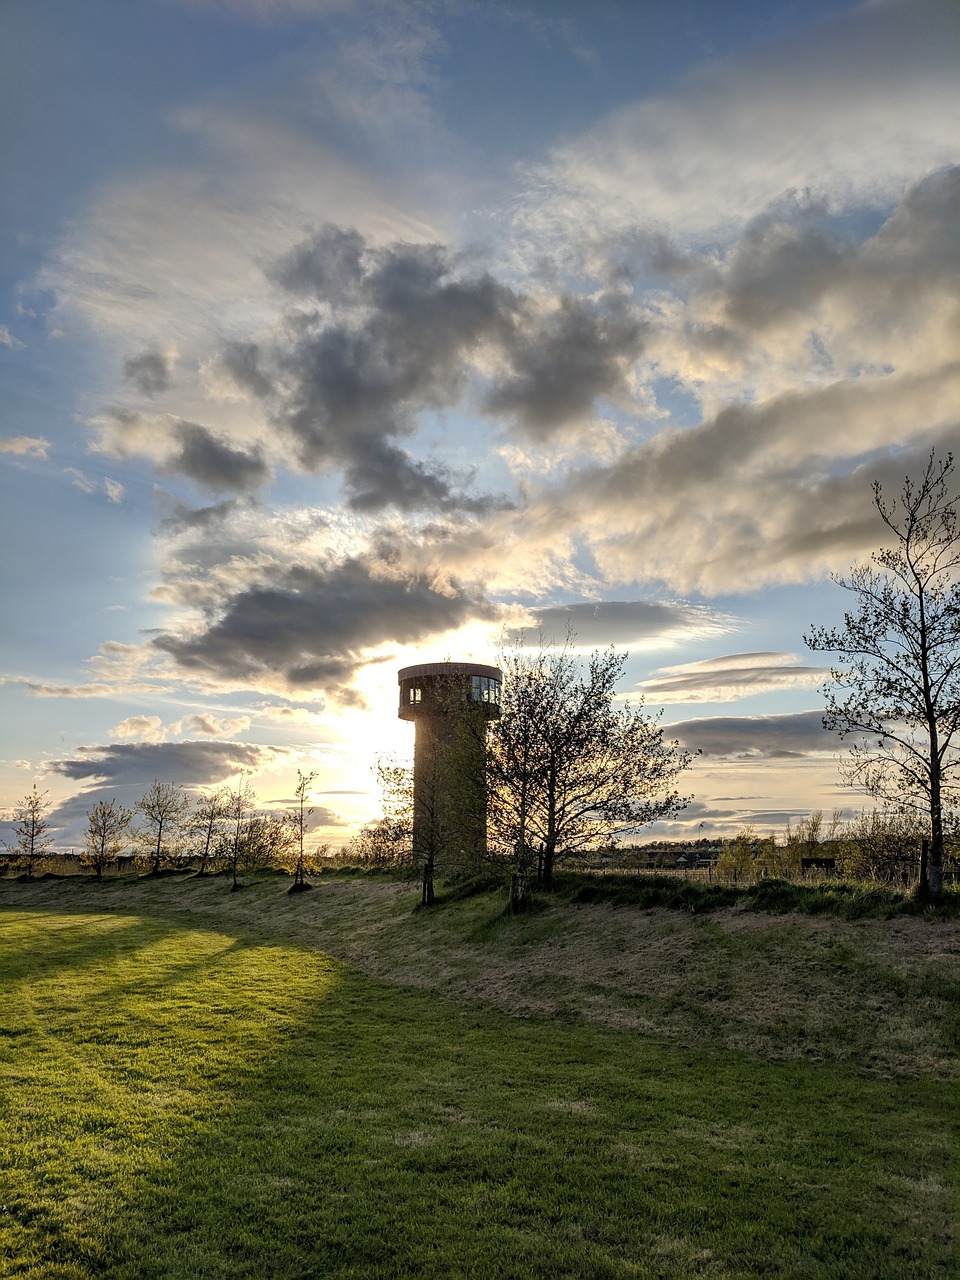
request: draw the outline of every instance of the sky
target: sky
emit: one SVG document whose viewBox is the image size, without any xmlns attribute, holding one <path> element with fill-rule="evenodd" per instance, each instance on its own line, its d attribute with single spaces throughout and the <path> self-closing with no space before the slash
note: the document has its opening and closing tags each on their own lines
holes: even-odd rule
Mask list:
<svg viewBox="0 0 960 1280">
<path fill-rule="evenodd" d="M 828 656 L 804 648 L 809 627 L 841 623 L 847 594 L 831 580 L 883 543 L 871 483 L 893 493 L 930 455 L 960 442 L 960 7 L 948 0 L 549 0 L 6 0 L 0 10 L 0 231 L 0 474 L 4 547 L 0 805 L 7 813 L 35 782 L 50 794 L 57 843 L 79 844 L 86 812 L 102 797 L 130 805 L 156 778 L 202 789 L 248 777 L 266 808 L 288 805 L 299 770 L 318 773 L 311 793 L 317 836 L 338 847 L 377 812 L 375 759 L 412 754 L 412 726 L 397 719 L 397 668 L 447 658 L 490 662 L 519 635 L 629 653 L 619 695 L 662 715 L 667 734 L 699 754 L 684 778 L 687 810 L 646 834 L 688 837 L 779 831 L 812 810 L 858 812 L 866 801 L 842 782 L 839 740 L 820 726 Z"/>
</svg>

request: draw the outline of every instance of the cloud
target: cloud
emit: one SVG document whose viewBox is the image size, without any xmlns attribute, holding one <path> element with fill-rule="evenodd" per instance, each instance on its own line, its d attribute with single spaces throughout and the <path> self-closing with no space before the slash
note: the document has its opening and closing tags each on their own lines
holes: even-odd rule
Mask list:
<svg viewBox="0 0 960 1280">
<path fill-rule="evenodd" d="M 676 736 L 686 748 L 700 751 L 707 756 L 743 759 L 759 758 L 773 760 L 824 752 L 836 752 L 840 746 L 838 735 L 824 730 L 822 724 L 822 711 L 747 717 L 714 717 L 676 722 L 665 727 L 666 736 Z"/>
<path fill-rule="evenodd" d="M 226 599 L 216 619 L 192 634 L 166 634 L 156 638 L 153 645 L 172 657 L 183 672 L 210 677 L 225 684 L 285 690 L 327 689 L 343 698 L 356 671 L 371 656 L 366 652 L 385 644 L 408 644 L 448 631 L 476 618 L 493 618 L 495 610 L 479 596 L 466 590 L 440 591 L 423 578 L 393 576 L 368 558 L 354 557 L 317 566 L 295 565 L 271 573 L 269 580 L 246 586 Z"/>
<path fill-rule="evenodd" d="M 626 407 L 633 404 L 631 370 L 641 351 L 644 325 L 635 307 L 620 293 L 610 293 L 589 300 L 564 294 L 545 314 L 537 315 L 518 325 L 506 349 L 507 372 L 497 378 L 482 400 L 485 412 L 512 418 L 531 439 L 542 442 L 571 424 L 580 424 L 591 415 L 598 400 L 605 400 Z"/>
<path fill-rule="evenodd" d="M 72 485 L 86 495 L 92 495 L 102 490 L 110 503 L 118 504 L 122 501 L 124 494 L 124 486 L 120 482 L 108 477 L 96 481 L 75 467 L 63 468 L 63 474 L 70 476 Z"/>
<path fill-rule="evenodd" d="M 46 460 L 50 446 L 49 442 L 41 437 L 18 436 L 12 437 L 0 438 L 0 452 L 22 457 L 36 458 L 42 460 Z"/>
<path fill-rule="evenodd" d="M 890 198 L 916 176 L 957 160 L 960 116 L 954 52 L 959 34 L 957 8 L 930 0 L 867 4 L 815 24 L 776 45 L 764 45 L 738 59 L 707 64 L 685 79 L 672 94 L 617 109 L 581 136 L 557 148 L 548 163 L 533 175 L 526 219 L 541 233 L 574 240 L 623 228 L 668 226 L 685 236 L 712 238 L 751 218 L 788 190 L 821 192 L 833 208 L 863 207 Z"/>
<path fill-rule="evenodd" d="M 352 507 L 368 512 L 391 506 L 404 510 L 484 510 L 491 502 L 456 493 L 451 469 L 412 459 L 395 441 L 414 432 L 418 412 L 458 405 L 466 390 L 469 367 L 483 346 L 505 339 L 517 304 L 512 292 L 485 273 L 466 275 L 462 261 L 442 244 L 394 244 L 377 249 L 358 234 L 327 225 L 281 258 L 272 269 L 273 278 L 291 295 L 310 302 L 314 310 L 300 313 L 293 342 L 275 356 L 288 390 L 277 416 L 292 439 L 300 465 L 311 471 L 333 466 L 343 469 Z"/>
<path fill-rule="evenodd" d="M 189 716 L 184 723 L 187 731 L 199 735 L 213 737 L 219 737 L 230 736 L 245 732 L 249 729 L 251 722 L 250 717 L 245 715 L 229 718 L 219 718 L 209 713 L 203 713 Z"/>
<path fill-rule="evenodd" d="M 216 504 L 199 508 L 192 508 L 180 502 L 174 502 L 174 514 L 163 518 L 160 522 L 160 529 L 168 533 L 174 534 L 194 529 L 203 530 L 222 524 L 236 508 L 237 498 L 231 498 Z"/>
<path fill-rule="evenodd" d="M 661 704 L 734 701 L 740 698 L 787 689 L 819 687 L 829 675 L 829 668 L 803 666 L 794 654 L 765 652 L 737 654 L 659 669 L 639 688 L 646 698 Z"/>
<path fill-rule="evenodd" d="M 26 344 L 12 334 L 7 325 L 0 325 L 0 344 L 14 350 L 21 350 L 25 348 Z"/>
<path fill-rule="evenodd" d="M 166 730 L 159 716 L 135 715 L 125 719 L 117 724 L 110 732 L 111 736 L 122 739 L 136 739 L 151 743 L 158 743 L 163 741 L 166 735 Z"/>
<path fill-rule="evenodd" d="M 614 464 L 580 468 L 559 494 L 550 492 L 533 499 L 524 518 L 545 537 L 571 527 L 580 529 L 607 581 L 634 582 L 639 566 L 651 578 L 660 578 L 676 591 L 708 593 L 754 589 L 766 583 L 798 581 L 839 566 L 876 546 L 884 531 L 869 501 L 872 478 L 899 481 L 934 443 L 955 448 L 960 434 L 955 406 L 960 399 L 960 363 L 923 375 L 837 383 L 823 389 L 787 393 L 761 405 L 735 404 L 696 428 L 663 430 L 656 439 L 627 451 Z M 880 454 L 894 442 L 907 447 L 896 459 Z"/>
<path fill-rule="evenodd" d="M 704 636 L 728 631 L 734 624 L 732 619 L 703 606 L 674 602 L 624 601 L 599 601 L 529 609 L 537 634 L 542 634 L 546 643 L 562 642 L 569 631 L 577 647 L 623 646 L 629 648 L 681 637 Z M 526 628 L 507 631 L 507 639 L 514 643 L 522 637 L 529 643 L 536 641 L 536 634 Z"/>
<path fill-rule="evenodd" d="M 156 351 L 145 351 L 140 354 L 125 360 L 123 368 L 124 379 L 132 384 L 143 394 L 152 398 L 166 390 L 170 384 L 174 360 L 172 356 Z"/>
<path fill-rule="evenodd" d="M 239 773 L 251 773 L 270 766 L 282 753 L 277 748 L 231 742 L 141 742 L 79 747 L 73 757 L 49 762 L 48 771 L 73 780 L 94 780 L 102 784 L 147 786 L 155 779 L 168 782 L 179 781 L 194 787 L 218 783 Z"/>
<path fill-rule="evenodd" d="M 180 421 L 173 424 L 171 433 L 178 446 L 178 451 L 167 458 L 160 468 L 163 473 L 185 475 L 215 491 L 244 492 L 255 488 L 270 477 L 270 469 L 257 448 L 249 452 L 231 447 L 225 440 L 216 436 L 205 427 L 191 422 Z"/>
</svg>

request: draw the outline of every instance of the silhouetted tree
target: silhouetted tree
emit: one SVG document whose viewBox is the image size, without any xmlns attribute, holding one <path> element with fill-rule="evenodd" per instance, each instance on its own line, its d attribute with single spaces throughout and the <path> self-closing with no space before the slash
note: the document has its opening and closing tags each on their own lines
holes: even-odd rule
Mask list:
<svg viewBox="0 0 960 1280">
<path fill-rule="evenodd" d="M 143 823 L 135 832 L 136 841 L 142 850 L 148 867 L 148 874 L 158 875 L 165 864 L 176 865 L 181 851 L 184 825 L 190 808 L 190 800 L 179 785 L 155 780 L 145 794 L 135 802 L 134 808 Z"/>
<path fill-rule="evenodd" d="M 857 597 L 855 608 L 845 614 L 843 629 L 815 627 L 805 639 L 811 650 L 839 653 L 842 664 L 832 669 L 823 726 L 853 739 L 846 769 L 851 780 L 889 805 L 914 804 L 923 810 L 930 828 L 929 893 L 939 894 L 942 885 L 945 805 L 957 796 L 957 778 L 960 771 L 960 536 L 957 493 L 952 490 L 954 464 L 952 454 L 939 462 L 933 450 L 918 483 L 906 478 L 898 500 L 887 501 L 878 481 L 874 485 L 874 503 L 893 540 L 889 546 L 873 553 L 868 564 L 854 566 L 848 577 L 834 575 L 834 581 Z"/>
<path fill-rule="evenodd" d="M 575 659 L 570 636 L 561 648 L 541 645 L 538 652 L 528 653 L 519 646 L 500 660 L 505 673 L 500 720 L 494 722 L 490 735 L 491 813 L 501 845 L 512 851 L 519 874 L 528 874 L 536 861 L 539 883 L 549 889 L 557 862 L 577 856 L 601 839 L 634 830 L 680 811 L 687 802 L 673 787 L 692 757 L 675 742 L 666 742 L 659 724 L 639 707 L 614 708 L 615 690 L 627 657 L 612 650 L 592 654 L 584 670 Z"/>
<path fill-rule="evenodd" d="M 312 807 L 306 807 L 306 799 L 309 788 L 318 776 L 316 771 L 305 774 L 298 768 L 298 782 L 295 791 L 295 806 L 289 811 L 287 819 L 292 834 L 295 857 L 291 892 L 300 891 L 307 888 L 306 879 L 306 865 L 305 842 L 308 820 L 314 811 Z"/>
<path fill-rule="evenodd" d="M 16 869 L 32 877 L 38 862 L 50 853 L 52 843 L 46 814 L 49 808 L 49 793 L 39 791 L 35 783 L 32 789 L 16 806 L 14 813 L 14 829 L 15 840 L 13 845 L 6 845 L 16 854 L 14 864 Z"/>
<path fill-rule="evenodd" d="M 204 875 L 214 859 L 228 814 L 229 804 L 229 792 L 224 788 L 220 788 L 215 791 L 200 798 L 196 804 L 190 816 L 189 827 L 193 852 L 198 860 L 198 874 Z"/>
<path fill-rule="evenodd" d="M 250 783 L 242 779 L 227 795 L 227 810 L 228 830 L 221 839 L 219 850 L 232 876 L 231 891 L 240 888 L 238 876 L 245 850 L 245 826 L 247 818 L 256 801 L 255 793 Z"/>
<path fill-rule="evenodd" d="M 133 814 L 113 798 L 108 802 L 102 799 L 87 814 L 88 825 L 84 837 L 84 847 L 81 857 L 82 865 L 94 868 L 97 878 L 101 878 L 105 868 L 117 859 L 129 842 L 129 831 Z"/>
</svg>

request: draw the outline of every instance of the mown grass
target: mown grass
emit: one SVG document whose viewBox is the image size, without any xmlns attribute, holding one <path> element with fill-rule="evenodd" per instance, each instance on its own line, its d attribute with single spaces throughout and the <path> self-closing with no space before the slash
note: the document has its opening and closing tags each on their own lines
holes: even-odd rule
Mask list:
<svg viewBox="0 0 960 1280">
<path fill-rule="evenodd" d="M 575 1007 L 552 1018 L 517 1020 L 483 1004 L 454 1002 L 363 974 L 288 936 L 311 903 L 274 903 L 276 884 L 218 898 L 202 921 L 175 908 L 186 899 L 168 884 L 95 888 L 80 911 L 66 884 L 31 888 L 30 910 L 16 910 L 16 888 L 4 892 L 2 1053 L 4 1138 L 0 1252 L 2 1274 L 49 1280 L 134 1280 L 139 1277 L 659 1276 L 923 1277 L 953 1275 L 951 1171 L 957 1139 L 952 1080 L 925 1075 L 866 1076 L 855 1065 L 772 1061 L 715 1047 L 688 1047 L 580 1021 Z M 394 900 L 387 912 L 410 925 L 409 904 Z M 840 970 L 857 959 L 839 950 Z"/>
</svg>

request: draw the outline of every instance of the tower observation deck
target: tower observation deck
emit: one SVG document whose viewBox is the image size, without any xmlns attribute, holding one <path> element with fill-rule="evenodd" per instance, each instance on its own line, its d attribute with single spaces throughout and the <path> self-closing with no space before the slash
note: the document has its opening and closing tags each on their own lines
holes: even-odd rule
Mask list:
<svg viewBox="0 0 960 1280">
<path fill-rule="evenodd" d="M 415 723 L 413 845 L 418 861 L 432 866 L 439 857 L 450 855 L 471 859 L 481 857 L 486 847 L 485 733 L 489 722 L 499 717 L 502 673 L 498 667 L 466 662 L 440 662 L 409 666 L 398 671 L 399 697 L 398 717 Z"/>
</svg>

